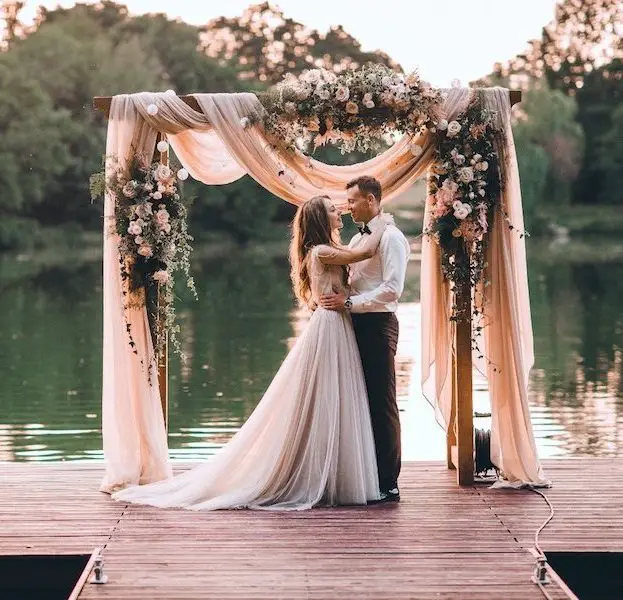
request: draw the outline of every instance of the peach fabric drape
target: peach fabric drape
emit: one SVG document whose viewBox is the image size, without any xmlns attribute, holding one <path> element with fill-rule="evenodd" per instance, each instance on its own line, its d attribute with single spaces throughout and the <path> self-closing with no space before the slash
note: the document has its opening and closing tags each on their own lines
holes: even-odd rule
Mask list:
<svg viewBox="0 0 623 600">
<path fill-rule="evenodd" d="M 157 131 L 164 132 L 179 160 L 194 178 L 208 184 L 224 184 L 234 181 L 247 173 L 272 193 L 297 205 L 319 193 L 328 193 L 339 205 L 346 205 L 345 183 L 358 175 L 372 175 L 381 181 L 386 202 L 406 189 L 417 179 L 425 174 L 434 153 L 432 136 L 424 135 L 418 141 L 424 150 L 419 157 L 412 156 L 406 137 L 372 160 L 349 166 L 328 165 L 300 154 L 277 151 L 260 126 L 243 127 L 243 117 L 260 117 L 264 109 L 254 94 L 195 94 L 202 112 L 196 112 L 175 95 L 144 92 L 138 94 L 115 96 L 112 101 L 108 127 L 107 165 L 112 166 L 112 156 L 125 161 L 132 149 L 147 156 L 153 154 Z M 104 339 L 103 436 L 107 471 L 103 489 L 107 490 L 146 481 L 155 481 L 168 475 L 167 450 L 156 379 L 148 387 L 146 365 L 155 361 L 144 310 L 131 315 L 133 336 L 141 336 L 137 357 L 131 353 L 126 336 L 115 238 L 106 236 L 104 266 Z M 450 367 L 451 339 L 448 317 L 448 293 L 440 274 L 438 249 L 425 242 L 422 268 L 424 325 L 423 334 L 426 381 L 434 371 L 436 384 L 430 398 L 436 407 L 439 423 L 447 424 L 447 374 Z M 528 413 L 525 386 L 525 356 L 520 354 L 518 367 L 507 371 L 509 377 L 522 377 L 521 381 L 508 382 L 500 389 L 515 391 L 508 398 L 503 418 L 516 419 Z M 451 88 L 443 105 L 444 116 L 449 120 L 456 117 L 466 108 L 470 90 Z M 527 284 L 516 299 L 520 304 L 519 313 L 526 316 L 524 304 L 527 300 Z M 497 248 L 502 255 L 515 243 L 504 236 Z M 509 111 L 507 90 L 491 90 L 488 94 L 506 98 L 506 121 Z M 517 292 L 517 278 L 509 275 L 515 285 L 503 287 L 502 294 Z M 506 200 L 520 203 L 515 207 L 521 214 L 521 197 L 515 194 Z M 506 439 L 500 441 L 502 459 L 513 454 L 505 450 Z M 111 215 L 114 208 L 111 198 L 106 199 L 106 214 Z M 529 340 L 525 336 L 516 340 L 519 349 Z M 535 473 L 536 453 L 525 458 L 531 462 Z M 524 435 L 532 436 L 530 428 L 525 429 L 526 419 L 522 418 Z M 159 109 L 155 115 L 147 109 L 152 103 Z M 498 267 L 503 270 L 513 266 L 506 262 Z M 512 440 L 513 445 L 524 449 L 519 440 Z M 517 478 L 523 480 L 524 471 L 517 471 Z M 490 333 L 498 330 L 493 319 Z M 515 460 L 509 474 L 514 477 Z M 505 427 L 494 420 L 495 428 Z"/>
</svg>

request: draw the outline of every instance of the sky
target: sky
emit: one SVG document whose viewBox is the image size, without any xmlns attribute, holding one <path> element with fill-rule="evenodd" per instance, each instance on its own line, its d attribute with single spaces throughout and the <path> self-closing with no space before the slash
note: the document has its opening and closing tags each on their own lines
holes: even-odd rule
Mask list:
<svg viewBox="0 0 623 600">
<path fill-rule="evenodd" d="M 525 50 L 528 41 L 540 36 L 541 30 L 553 17 L 556 0 L 274 0 L 272 4 L 280 7 L 286 16 L 324 33 L 333 25 L 341 24 L 347 32 L 359 40 L 364 51 L 380 49 L 399 62 L 407 72 L 417 68 L 422 78 L 437 86 L 448 86 L 457 78 L 463 85 L 488 73 L 495 62 L 506 60 Z M 179 18 L 191 24 L 202 25 L 219 16 L 233 17 L 241 14 L 246 7 L 260 0 L 126 0 L 126 4 L 132 14 L 165 12 L 170 18 Z M 43 0 L 38 2 L 27 1 L 23 14 L 25 20 L 34 15 L 39 4 L 51 8 L 60 5 L 65 7 L 73 5 L 73 1 L 56 0 L 50 2 Z"/>
</svg>

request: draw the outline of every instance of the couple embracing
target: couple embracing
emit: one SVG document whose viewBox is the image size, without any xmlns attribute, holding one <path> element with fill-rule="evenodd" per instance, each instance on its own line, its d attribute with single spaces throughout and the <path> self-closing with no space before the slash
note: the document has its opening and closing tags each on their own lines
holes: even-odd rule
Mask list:
<svg viewBox="0 0 623 600">
<path fill-rule="evenodd" d="M 397 303 L 403 289 L 409 252 L 407 240 L 380 207 L 382 189 L 377 179 L 363 176 L 347 184 L 348 206 L 353 220 L 362 225 L 347 247 L 340 243 L 341 214 L 328 196 L 316 196 L 299 207 L 294 222 L 290 253 L 292 280 L 296 297 L 313 311 L 309 323 L 292 348 L 251 416 L 225 447 L 203 464 L 164 481 L 128 488 L 112 495 L 116 500 L 156 506 L 204 510 L 243 508 L 271 510 L 303 510 L 314 506 L 361 505 L 399 500 L 398 478 L 401 462 L 400 420 L 397 406 L 394 362 L 398 338 Z"/>
</svg>

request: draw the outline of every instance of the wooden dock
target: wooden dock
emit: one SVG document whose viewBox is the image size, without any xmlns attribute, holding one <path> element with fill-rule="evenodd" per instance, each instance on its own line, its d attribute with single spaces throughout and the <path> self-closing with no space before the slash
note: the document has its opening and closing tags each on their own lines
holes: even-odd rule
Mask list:
<svg viewBox="0 0 623 600">
<path fill-rule="evenodd" d="M 483 485 L 457 488 L 454 475 L 441 463 L 404 463 L 401 479 L 401 503 L 361 508 L 320 509 L 286 514 L 243 511 L 200 513 L 132 506 L 115 502 L 97 491 L 102 474 L 102 464 L 57 463 L 53 464 L 0 463 L 0 554 L 88 554 L 101 545 L 109 582 L 105 585 L 85 584 L 80 599 L 184 599 L 407 599 L 426 598 L 500 600 L 543 598 L 530 579 L 535 562 L 530 552 L 535 531 L 550 512 L 543 499 L 531 491 L 494 491 Z M 539 538 L 544 551 L 601 550 L 623 551 L 623 512 L 620 505 L 623 486 L 623 460 L 591 459 L 545 460 L 545 470 L 555 486 L 545 492 L 555 506 L 555 518 Z M 552 598 L 565 598 L 552 584 L 547 589 Z"/>
</svg>

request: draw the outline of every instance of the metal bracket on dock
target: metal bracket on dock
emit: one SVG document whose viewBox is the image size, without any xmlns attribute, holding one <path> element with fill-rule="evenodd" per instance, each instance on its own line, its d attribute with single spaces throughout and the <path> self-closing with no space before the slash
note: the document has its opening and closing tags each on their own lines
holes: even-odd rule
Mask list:
<svg viewBox="0 0 623 600">
<path fill-rule="evenodd" d="M 104 562 L 100 553 L 95 559 L 93 570 L 93 576 L 90 580 L 90 584 L 106 584 L 108 580 L 108 576 L 104 574 L 103 566 Z"/>
<path fill-rule="evenodd" d="M 534 584 L 546 585 L 551 583 L 551 580 L 547 572 L 547 559 L 543 556 L 538 556 L 535 568 L 534 573 L 531 579 Z"/>
</svg>

